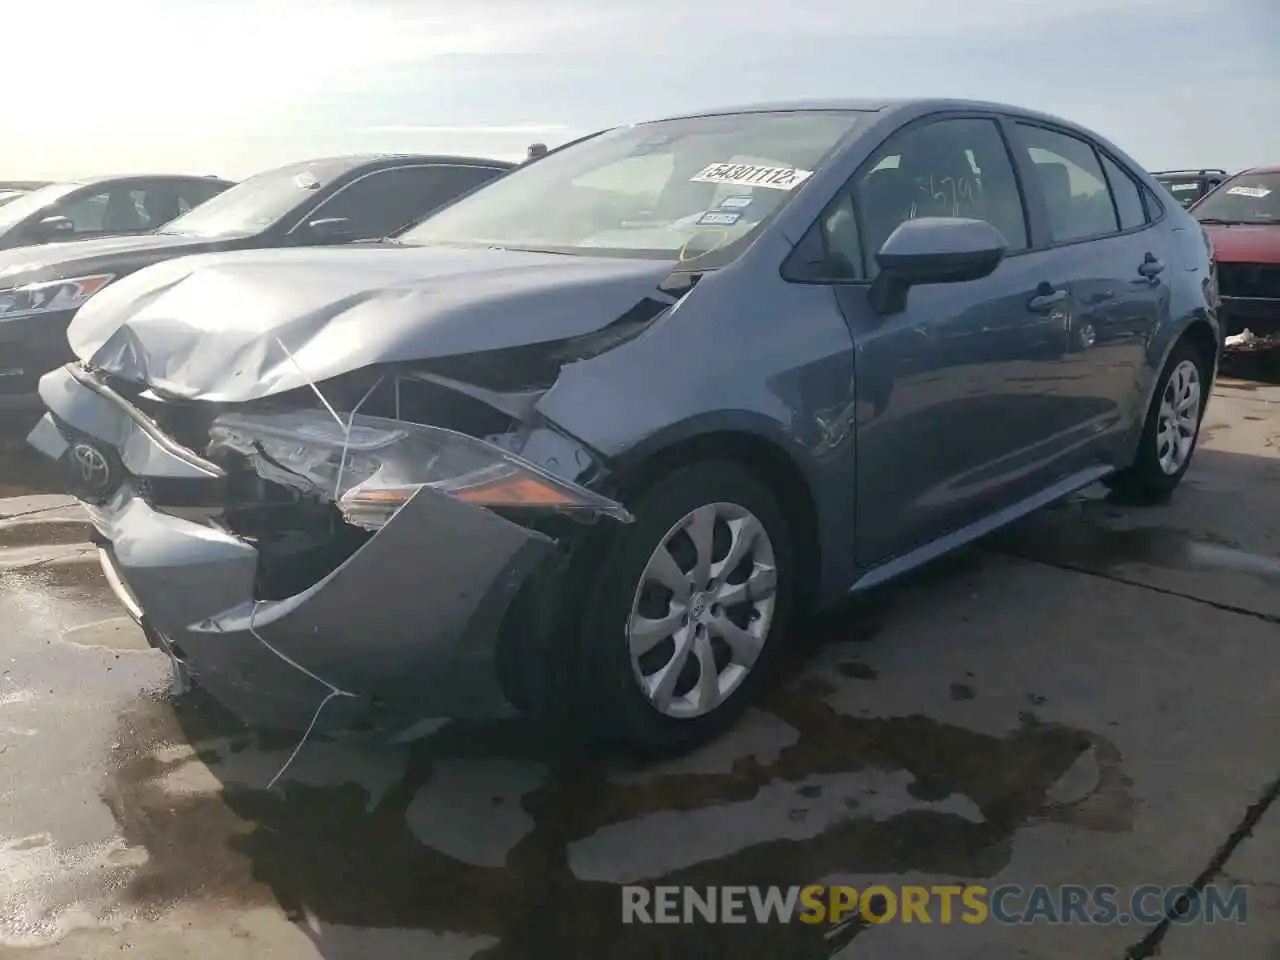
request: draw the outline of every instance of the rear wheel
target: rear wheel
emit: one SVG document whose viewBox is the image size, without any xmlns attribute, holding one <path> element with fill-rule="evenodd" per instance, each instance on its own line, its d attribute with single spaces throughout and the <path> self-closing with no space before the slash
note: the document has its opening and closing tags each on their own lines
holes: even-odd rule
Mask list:
<svg viewBox="0 0 1280 960">
<path fill-rule="evenodd" d="M 636 519 L 607 549 L 587 604 L 581 646 L 587 697 L 614 737 L 645 754 L 681 753 L 711 739 L 732 724 L 749 704 L 753 690 L 767 676 L 791 617 L 792 542 L 786 519 L 769 489 L 746 470 L 730 462 L 704 462 L 679 469 L 650 488 L 633 510 Z"/>
<path fill-rule="evenodd" d="M 1124 496 L 1142 500 L 1155 500 L 1167 497 L 1179 483 L 1189 467 L 1195 450 L 1203 413 L 1208 401 L 1209 367 L 1203 352 L 1184 339 L 1176 345 L 1169 358 L 1158 382 L 1139 442 L 1137 454 L 1133 465 L 1105 479 L 1106 485 Z"/>
</svg>

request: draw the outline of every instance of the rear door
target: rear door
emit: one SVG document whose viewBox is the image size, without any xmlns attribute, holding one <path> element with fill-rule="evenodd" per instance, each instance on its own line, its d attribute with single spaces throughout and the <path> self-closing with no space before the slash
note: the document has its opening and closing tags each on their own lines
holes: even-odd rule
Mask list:
<svg viewBox="0 0 1280 960">
<path fill-rule="evenodd" d="M 1069 351 L 1057 389 L 1071 398 L 1075 434 L 1080 441 L 1075 462 L 1078 467 L 1113 462 L 1129 427 L 1146 414 L 1134 393 L 1145 363 L 1147 343 L 1170 301 L 1169 278 L 1177 255 L 1166 232 L 1155 225 L 1162 215 L 1159 205 L 1145 195 L 1132 175 L 1096 144 L 1074 133 L 1022 120 L 1014 125 L 1018 161 L 1031 172 L 1027 179 L 1038 187 L 1034 197 L 1047 234 L 1045 245 L 1070 280 Z"/>
</svg>

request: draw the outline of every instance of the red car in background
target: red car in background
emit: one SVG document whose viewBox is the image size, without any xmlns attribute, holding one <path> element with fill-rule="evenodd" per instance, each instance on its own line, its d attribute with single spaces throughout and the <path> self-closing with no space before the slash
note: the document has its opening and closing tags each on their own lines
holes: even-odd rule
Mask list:
<svg viewBox="0 0 1280 960">
<path fill-rule="evenodd" d="M 1229 336 L 1248 330 L 1256 337 L 1273 337 L 1280 334 L 1280 166 L 1250 168 L 1229 178 L 1190 208 L 1190 212 L 1199 220 L 1213 244 L 1220 301 L 1220 322 L 1225 334 Z"/>
</svg>

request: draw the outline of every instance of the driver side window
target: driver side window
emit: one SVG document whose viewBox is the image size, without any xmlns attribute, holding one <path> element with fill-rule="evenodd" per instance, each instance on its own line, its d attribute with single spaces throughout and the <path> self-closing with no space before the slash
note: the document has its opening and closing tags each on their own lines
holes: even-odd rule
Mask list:
<svg viewBox="0 0 1280 960">
<path fill-rule="evenodd" d="M 109 191 L 103 191 L 96 194 L 79 197 L 69 202 L 65 201 L 53 208 L 44 212 L 42 216 L 62 216 L 71 221 L 74 234 L 80 234 L 102 232 L 105 228 L 105 221 L 109 198 Z"/>
<path fill-rule="evenodd" d="M 905 220 L 921 217 L 959 217 L 986 220 L 1002 234 L 1011 253 L 1028 249 L 1028 234 L 1021 193 L 1012 162 L 996 121 L 982 118 L 958 118 L 930 122 L 909 128 L 893 136 L 873 155 L 853 182 L 853 203 L 858 213 L 862 241 L 860 258 L 853 261 L 869 279 L 879 271 L 874 256 L 889 236 Z M 828 248 L 834 251 L 840 239 L 828 232 Z"/>
</svg>

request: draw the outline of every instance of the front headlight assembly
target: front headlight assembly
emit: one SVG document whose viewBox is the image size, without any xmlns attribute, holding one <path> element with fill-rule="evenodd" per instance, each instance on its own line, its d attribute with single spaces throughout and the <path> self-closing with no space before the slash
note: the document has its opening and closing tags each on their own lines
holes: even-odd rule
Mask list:
<svg viewBox="0 0 1280 960">
<path fill-rule="evenodd" d="M 351 416 L 349 429 L 322 411 L 306 410 L 272 414 L 223 414 L 213 422 L 210 447 L 233 450 L 249 459 L 261 477 L 297 490 L 300 494 L 333 500 L 348 523 L 369 530 L 378 530 L 424 486 L 465 502 L 487 507 L 528 509 L 584 516 L 610 516 L 628 523 L 632 516 L 620 505 L 483 440 L 443 428 L 363 415 Z"/>
<path fill-rule="evenodd" d="M 114 279 L 114 274 L 99 274 L 72 278 L 39 282 L 0 288 L 0 323 L 37 315 L 70 311 L 77 309 L 92 296 L 100 291 Z"/>
</svg>

